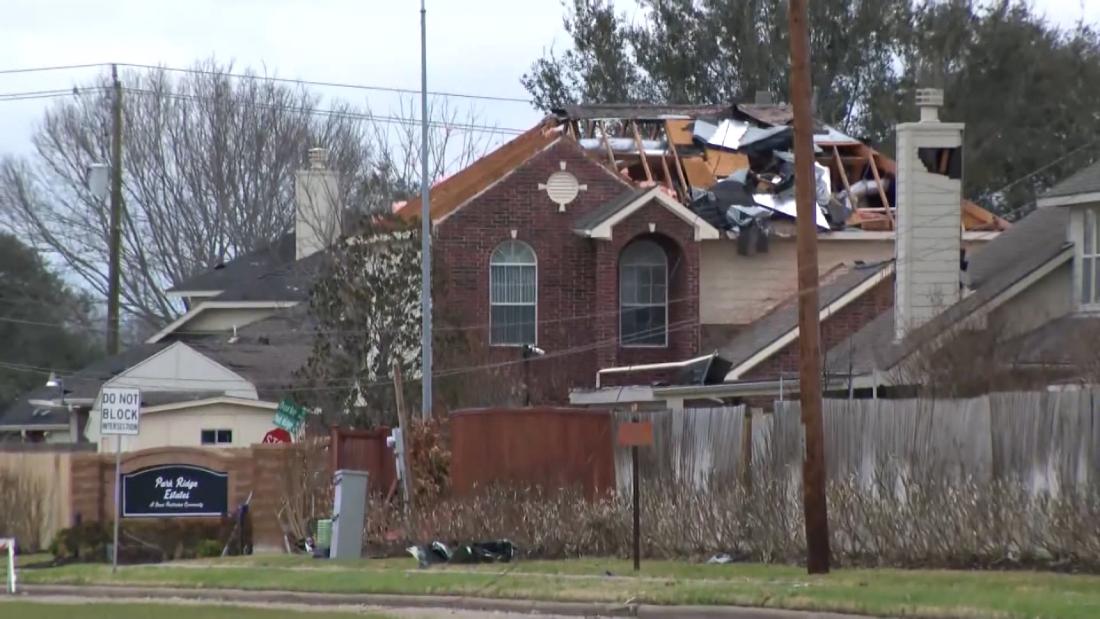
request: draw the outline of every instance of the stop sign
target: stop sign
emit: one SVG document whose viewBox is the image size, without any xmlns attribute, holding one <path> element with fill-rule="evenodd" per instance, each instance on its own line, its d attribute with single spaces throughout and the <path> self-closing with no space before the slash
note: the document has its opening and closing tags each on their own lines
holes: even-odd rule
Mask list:
<svg viewBox="0 0 1100 619">
<path fill-rule="evenodd" d="M 288 443 L 292 442 L 291 435 L 285 429 L 279 428 L 275 428 L 266 433 L 263 439 L 262 443 L 266 444 L 281 443 Z"/>
</svg>

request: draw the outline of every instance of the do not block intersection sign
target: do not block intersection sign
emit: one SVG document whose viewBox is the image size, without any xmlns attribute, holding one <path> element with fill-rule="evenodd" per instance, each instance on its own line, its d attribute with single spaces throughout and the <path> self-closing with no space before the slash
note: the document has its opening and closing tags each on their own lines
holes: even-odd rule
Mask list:
<svg viewBox="0 0 1100 619">
<path fill-rule="evenodd" d="M 140 390 L 136 389 L 118 388 L 105 388 L 101 391 L 100 414 L 100 430 L 102 435 L 139 435 Z"/>
</svg>

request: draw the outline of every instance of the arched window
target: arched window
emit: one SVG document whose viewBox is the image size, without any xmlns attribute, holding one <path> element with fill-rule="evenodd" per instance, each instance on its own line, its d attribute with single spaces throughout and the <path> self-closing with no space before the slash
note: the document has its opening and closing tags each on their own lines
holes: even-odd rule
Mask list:
<svg viewBox="0 0 1100 619">
<path fill-rule="evenodd" d="M 625 248 L 620 257 L 620 341 L 623 346 L 666 346 L 668 322 L 668 265 L 666 253 L 658 244 L 650 240 L 640 240 L 632 243 Z"/>
<path fill-rule="evenodd" d="M 519 241 L 511 240 L 500 244 L 493 251 L 490 260 L 490 344 L 502 346 L 536 344 L 537 298 L 537 269 L 535 253 L 529 245 Z"/>
</svg>

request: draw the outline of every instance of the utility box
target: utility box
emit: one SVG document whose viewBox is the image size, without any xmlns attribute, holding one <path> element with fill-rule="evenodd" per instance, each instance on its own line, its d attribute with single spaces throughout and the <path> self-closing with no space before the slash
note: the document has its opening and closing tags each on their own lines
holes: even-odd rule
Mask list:
<svg viewBox="0 0 1100 619">
<path fill-rule="evenodd" d="M 330 559 L 357 559 L 361 557 L 368 484 L 368 473 L 364 471 L 347 470 L 341 469 L 334 473 L 334 510 L 332 532 L 332 541 L 329 553 Z"/>
</svg>

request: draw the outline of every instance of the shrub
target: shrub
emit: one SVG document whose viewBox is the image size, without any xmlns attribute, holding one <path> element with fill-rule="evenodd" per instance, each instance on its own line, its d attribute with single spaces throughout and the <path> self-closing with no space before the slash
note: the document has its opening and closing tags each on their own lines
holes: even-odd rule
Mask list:
<svg viewBox="0 0 1100 619">
<path fill-rule="evenodd" d="M 20 548 L 27 551 L 33 551 L 42 547 L 41 528 L 46 512 L 45 485 L 36 477 L 25 471 L 0 471 L 0 537 L 13 537 L 18 540 Z"/>
<path fill-rule="evenodd" d="M 223 547 L 222 543 L 215 539 L 207 539 L 200 542 L 197 548 L 197 556 L 203 558 L 209 558 L 218 557 L 221 555 Z"/>
</svg>

